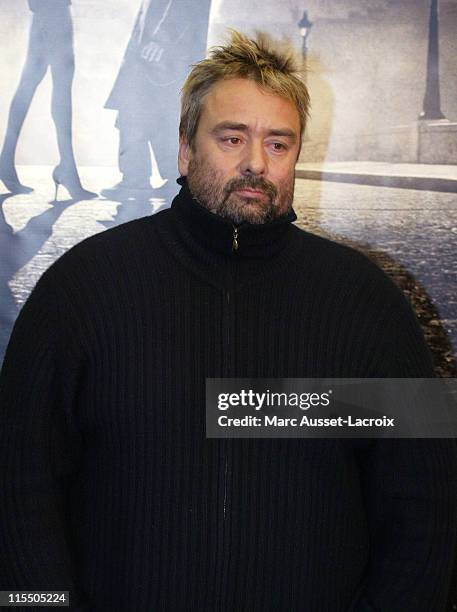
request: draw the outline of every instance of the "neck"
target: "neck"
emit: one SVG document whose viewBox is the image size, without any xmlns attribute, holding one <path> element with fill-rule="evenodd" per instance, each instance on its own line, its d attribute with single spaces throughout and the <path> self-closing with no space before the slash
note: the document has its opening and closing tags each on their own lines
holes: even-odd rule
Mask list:
<svg viewBox="0 0 457 612">
<path fill-rule="evenodd" d="M 268 258 L 278 253 L 287 246 L 288 238 L 292 222 L 298 219 L 292 207 L 286 214 L 261 224 L 254 224 L 247 221 L 236 223 L 208 209 L 195 199 L 191 193 L 186 179 L 182 177 L 178 181 L 181 185 L 181 191 L 172 203 L 172 209 L 180 226 L 203 248 L 210 250 L 216 255 L 240 258 Z"/>
<path fill-rule="evenodd" d="M 156 226 L 160 239 L 167 247 L 171 257 L 177 260 L 195 276 L 223 290 L 241 290 L 248 285 L 252 286 L 259 282 L 271 282 L 272 287 L 284 277 L 302 258 L 302 232 L 291 223 L 297 218 L 292 208 L 287 215 L 267 223 L 257 225 L 245 222 L 237 226 L 221 216 L 210 212 L 194 199 L 187 186 L 186 181 L 181 179 L 182 190 L 175 198 L 170 209 L 157 214 L 161 220 Z"/>
</svg>

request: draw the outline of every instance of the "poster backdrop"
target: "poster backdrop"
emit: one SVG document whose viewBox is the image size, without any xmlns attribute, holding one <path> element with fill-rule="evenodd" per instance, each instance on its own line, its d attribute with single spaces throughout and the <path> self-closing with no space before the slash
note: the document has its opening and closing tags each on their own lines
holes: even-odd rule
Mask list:
<svg viewBox="0 0 457 612">
<path fill-rule="evenodd" d="M 456 376 L 457 322 L 457 0 L 143 0 L 33 0 L 0 0 L 0 287 L 0 361 L 17 314 L 40 275 L 60 255 L 85 237 L 136 217 L 152 214 L 169 205 L 175 191 L 179 88 L 191 63 L 203 57 L 207 46 L 221 43 L 229 26 L 250 34 L 258 29 L 289 38 L 305 59 L 313 110 L 297 171 L 295 208 L 300 227 L 351 245 L 365 252 L 387 271 L 408 295 L 413 304 L 435 357 L 438 374 Z"/>
</svg>

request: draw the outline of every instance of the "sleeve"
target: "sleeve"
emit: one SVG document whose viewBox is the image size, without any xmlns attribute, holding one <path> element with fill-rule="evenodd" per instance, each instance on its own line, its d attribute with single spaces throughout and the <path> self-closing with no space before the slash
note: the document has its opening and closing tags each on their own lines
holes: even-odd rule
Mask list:
<svg viewBox="0 0 457 612">
<path fill-rule="evenodd" d="M 167 22 L 170 17 L 170 13 L 175 8 L 176 0 L 159 0 L 148 5 L 145 12 L 143 33 L 142 40 L 142 45 L 152 40 L 158 42 L 163 42 L 162 37 L 167 28 Z"/>
<path fill-rule="evenodd" d="M 194 21 L 196 18 L 193 3 L 188 0 L 161 0 L 151 5 L 146 13 L 142 44 L 153 41 L 165 48 L 166 54 L 176 56 L 189 53 L 189 50 L 185 48 L 192 42 L 192 32 L 196 30 L 188 19 L 182 18 L 188 15 L 194 15 Z M 172 60 L 168 58 L 169 63 Z"/>
<path fill-rule="evenodd" d="M 369 560 L 360 590 L 351 607 L 349 612 L 445 612 L 456 545 L 457 521 L 457 447 L 455 439 L 380 439 L 370 441 L 357 455 L 370 537 L 370 549 Z M 432 360 L 416 318 L 409 304 L 403 298 L 387 334 L 383 362 L 378 363 L 379 370 L 373 376 L 393 378 L 433 378 Z"/>
<path fill-rule="evenodd" d="M 13 329 L 0 376 L 0 488 L 2 495 L 0 506 L 0 590 L 66 590 L 70 592 L 70 610 L 85 611 L 85 598 L 78 585 L 77 569 L 73 560 L 68 527 L 65 518 L 65 490 L 79 466 L 82 449 L 81 437 L 71 417 L 71 381 L 75 379 L 75 367 L 61 348 L 65 334 L 58 316 L 58 287 L 49 269 L 40 280 L 20 313 Z"/>
</svg>

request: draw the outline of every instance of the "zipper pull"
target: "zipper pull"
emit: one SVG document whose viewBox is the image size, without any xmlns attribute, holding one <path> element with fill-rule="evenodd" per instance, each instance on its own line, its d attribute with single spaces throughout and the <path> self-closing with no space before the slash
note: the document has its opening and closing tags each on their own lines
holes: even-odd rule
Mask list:
<svg viewBox="0 0 457 612">
<path fill-rule="evenodd" d="M 238 249 L 238 228 L 234 226 L 233 226 L 234 228 L 232 246 L 232 250 L 235 251 Z"/>
</svg>

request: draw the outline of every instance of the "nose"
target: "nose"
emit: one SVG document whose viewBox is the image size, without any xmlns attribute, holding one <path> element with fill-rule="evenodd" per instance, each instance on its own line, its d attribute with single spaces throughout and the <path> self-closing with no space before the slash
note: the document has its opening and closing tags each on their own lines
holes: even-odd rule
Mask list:
<svg viewBox="0 0 457 612">
<path fill-rule="evenodd" d="M 263 175 L 266 170 L 266 163 L 265 152 L 262 143 L 251 142 L 246 145 L 243 152 L 244 154 L 240 164 L 240 171 L 244 176 L 257 175 Z"/>
</svg>

